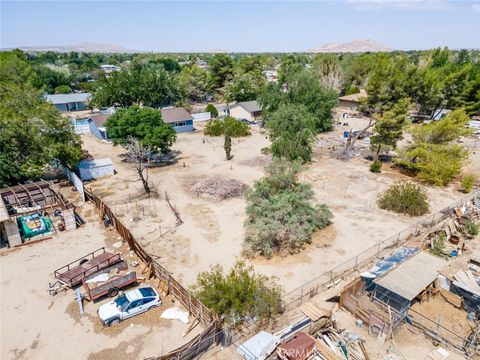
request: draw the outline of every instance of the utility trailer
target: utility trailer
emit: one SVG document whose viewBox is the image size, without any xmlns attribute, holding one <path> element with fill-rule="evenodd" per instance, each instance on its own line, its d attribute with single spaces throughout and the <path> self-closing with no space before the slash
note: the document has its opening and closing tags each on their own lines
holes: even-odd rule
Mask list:
<svg viewBox="0 0 480 360">
<path fill-rule="evenodd" d="M 57 280 L 55 284 L 50 284 L 49 292 L 53 295 L 65 288 L 72 288 L 82 283 L 82 279 L 87 279 L 97 274 L 110 271 L 115 268 L 119 270 L 126 270 L 128 267 L 127 263 L 121 257 L 119 253 L 115 254 L 105 251 L 104 246 L 54 271 L 54 276 Z"/>
<path fill-rule="evenodd" d="M 94 301 L 106 295 L 110 297 L 114 297 L 118 294 L 119 290 L 129 285 L 136 283 L 137 279 L 135 270 L 131 272 L 126 274 L 116 276 L 104 282 L 93 287 L 84 279 L 82 279 L 83 286 L 87 292 L 84 297 L 90 301 Z"/>
</svg>

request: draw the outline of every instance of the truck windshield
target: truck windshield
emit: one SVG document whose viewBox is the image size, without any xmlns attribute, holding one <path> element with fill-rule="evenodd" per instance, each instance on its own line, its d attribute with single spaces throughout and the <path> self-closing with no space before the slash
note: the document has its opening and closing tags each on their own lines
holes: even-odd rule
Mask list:
<svg viewBox="0 0 480 360">
<path fill-rule="evenodd" d="M 125 311 L 129 304 L 129 302 L 125 294 L 124 294 L 120 296 L 113 302 L 115 302 L 117 306 L 122 312 Z"/>
</svg>

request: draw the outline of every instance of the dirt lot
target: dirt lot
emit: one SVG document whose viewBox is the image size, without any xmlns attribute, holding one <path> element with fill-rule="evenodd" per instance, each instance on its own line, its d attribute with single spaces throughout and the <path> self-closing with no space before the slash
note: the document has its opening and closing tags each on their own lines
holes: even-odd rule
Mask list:
<svg viewBox="0 0 480 360">
<path fill-rule="evenodd" d="M 263 167 L 269 160 L 267 156 L 261 154 L 261 149 L 269 145 L 269 141 L 256 125 L 252 127 L 252 136 L 233 140 L 232 150 L 234 160 L 225 161 L 222 138 L 210 138 L 203 135 L 201 124 L 196 124 L 197 132 L 179 134 L 173 149 L 179 155 L 177 164 L 150 170 L 150 176 L 158 191 L 158 199 L 142 199 L 142 188 L 140 182 L 134 182 L 135 178 L 132 168 L 122 162 L 123 149 L 101 141 L 89 135 L 83 136 L 84 146 L 95 158 L 109 157 L 113 160 L 117 174 L 88 184 L 108 202 L 125 221 L 140 241 L 186 285 L 193 284 L 198 272 L 208 269 L 211 264 L 219 263 L 228 269 L 241 254 L 244 235 L 245 201 L 242 197 L 218 201 L 196 196 L 191 190 L 193 181 L 218 174 L 251 185 L 264 174 Z M 373 174 L 368 170 L 369 162 L 359 155 L 347 163 L 332 158 L 329 154 L 329 148 L 341 145 L 343 131 L 352 128 L 360 129 L 366 124 L 366 119 L 349 119 L 349 127 L 338 126 L 334 132 L 320 135 L 313 160 L 301 175 L 301 179 L 312 184 L 317 200 L 329 205 L 335 216 L 333 226 L 314 235 L 312 244 L 299 254 L 283 258 L 257 259 L 252 262 L 260 272 L 277 275 L 286 292 L 405 228 L 420 219 L 394 215 L 376 208 L 376 200 L 379 194 L 396 181 L 408 178 L 386 165 L 381 174 Z M 463 195 L 457 190 L 458 183 L 446 188 L 427 188 L 433 213 L 440 210 Z M 180 227 L 175 227 L 175 218 L 164 199 L 165 190 L 180 213 L 184 222 Z M 472 162 L 476 168 L 471 168 L 480 174 L 480 161 Z"/>
<path fill-rule="evenodd" d="M 0 251 L 0 278 L 1 284 L 0 307 L 0 319 L 1 359 L 141 359 L 167 352 L 183 344 L 201 331 L 201 327 L 197 326 L 185 339 L 180 336 L 189 326 L 177 321 L 160 319 L 160 314 L 167 308 L 172 306 L 171 299 L 165 297 L 163 307 L 127 320 L 114 327 L 103 329 L 96 315 L 97 308 L 108 299 L 95 303 L 85 302 L 85 315 L 80 315 L 72 290 L 60 293 L 54 297 L 49 295 L 47 291 L 49 282 L 53 281 L 53 270 L 81 256 L 104 246 L 113 251 L 111 244 L 120 241 L 114 229 L 108 230 L 98 220 L 93 205 L 87 204 L 80 209 L 80 214 L 87 222 L 83 227 L 72 232 L 60 233 L 50 240 L 14 249 L 4 249 Z M 126 260 L 133 260 L 128 251 L 123 255 Z M 124 245 L 120 250 L 127 250 Z"/>
</svg>

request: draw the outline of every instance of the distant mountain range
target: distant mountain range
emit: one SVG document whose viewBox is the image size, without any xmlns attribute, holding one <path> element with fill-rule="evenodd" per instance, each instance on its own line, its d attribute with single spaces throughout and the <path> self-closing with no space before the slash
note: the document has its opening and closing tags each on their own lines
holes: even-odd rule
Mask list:
<svg viewBox="0 0 480 360">
<path fill-rule="evenodd" d="M 355 40 L 347 42 L 341 43 L 328 43 L 324 44 L 319 47 L 311 49 L 307 52 L 322 53 L 348 53 L 373 52 L 392 51 L 392 49 L 387 46 L 370 39 L 364 39 L 360 40 Z"/>
<path fill-rule="evenodd" d="M 35 46 L 19 47 L 18 48 L 26 52 L 44 52 L 48 51 L 61 52 L 70 52 L 103 53 L 122 53 L 145 52 L 143 51 L 135 51 L 115 44 L 83 42 L 82 43 L 74 45 Z M 308 50 L 307 52 L 320 53 L 343 53 L 350 52 L 354 53 L 365 52 L 370 52 L 391 51 L 392 49 L 387 46 L 370 39 L 366 39 L 362 40 L 357 40 L 341 43 L 328 43 L 324 44 L 319 47 Z M 229 53 L 230 51 L 222 49 L 211 49 L 202 53 Z M 11 50 L 14 48 L 5 48 L 1 50 Z"/>
<path fill-rule="evenodd" d="M 50 46 L 36 46 L 18 47 L 18 49 L 27 52 L 44 52 L 49 51 L 65 53 L 66 52 L 74 52 L 97 53 L 131 53 L 136 51 L 134 51 L 126 48 L 115 44 L 102 43 L 98 43 L 82 42 L 82 43 L 74 45 L 56 46 L 58 45 Z M 5 48 L 4 50 L 11 50 L 15 48 Z"/>
</svg>

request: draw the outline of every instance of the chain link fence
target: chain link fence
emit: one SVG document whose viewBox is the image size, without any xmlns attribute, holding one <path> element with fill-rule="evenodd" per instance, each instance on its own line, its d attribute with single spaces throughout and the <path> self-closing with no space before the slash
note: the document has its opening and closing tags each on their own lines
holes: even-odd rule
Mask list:
<svg viewBox="0 0 480 360">
<path fill-rule="evenodd" d="M 480 189 L 473 193 L 465 196 L 449 206 L 425 218 L 367 249 L 362 252 L 298 287 L 282 296 L 282 309 L 285 311 L 301 305 L 305 301 L 311 298 L 320 292 L 324 291 L 337 284 L 344 278 L 367 266 L 371 263 L 385 254 L 385 253 L 402 245 L 412 238 L 419 235 L 424 229 L 429 228 L 439 223 L 454 214 L 454 209 L 476 198 L 480 195 Z"/>
</svg>

